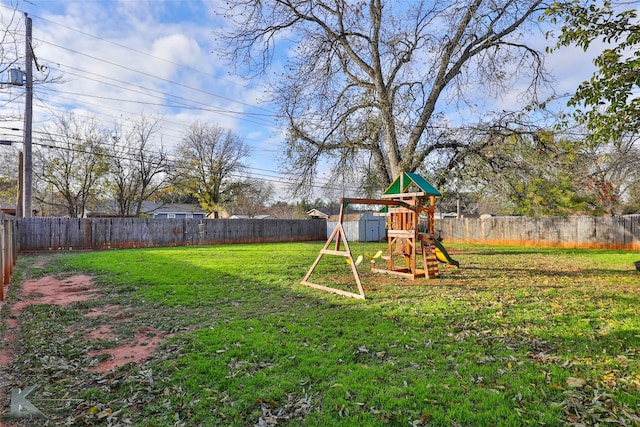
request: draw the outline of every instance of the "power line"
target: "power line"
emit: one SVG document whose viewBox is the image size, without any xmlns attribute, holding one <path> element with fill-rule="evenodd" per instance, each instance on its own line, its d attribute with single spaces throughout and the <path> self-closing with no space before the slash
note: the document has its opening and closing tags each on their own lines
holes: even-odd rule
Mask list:
<svg viewBox="0 0 640 427">
<path fill-rule="evenodd" d="M 185 126 L 179 123 L 166 120 L 162 120 L 162 126 L 163 130 L 168 130 L 176 133 L 170 134 L 162 133 L 159 135 L 162 140 L 163 135 L 169 137 L 175 141 L 179 141 L 183 138 Z M 42 103 L 41 107 L 46 109 L 54 116 L 66 113 L 66 110 L 53 110 L 50 106 L 50 104 L 62 106 L 66 106 L 66 104 L 59 103 L 55 101 L 47 101 L 47 103 L 43 100 L 36 96 Z M 246 142 L 252 142 L 255 144 L 264 144 L 273 145 L 273 143 L 267 141 L 257 140 L 246 137 L 242 139 Z M 122 119 L 121 117 L 104 113 L 91 113 L 94 114 L 104 116 L 115 122 L 117 122 Z M 260 152 L 272 153 L 280 155 L 282 151 L 279 149 L 272 149 L 260 148 Z M 166 123 L 176 125 L 181 127 L 180 129 L 166 128 Z M 83 116 L 89 118 L 92 116 Z M 43 132 L 35 131 L 34 132 L 42 133 Z M 73 113 L 78 115 L 81 113 Z"/>
<path fill-rule="evenodd" d="M 210 112 L 261 126 L 272 126 L 273 122 L 263 120 L 267 118 L 272 119 L 276 117 L 271 111 L 259 106 L 246 103 L 208 91 L 186 85 L 129 67 L 72 49 L 44 40 L 39 40 L 43 44 L 48 44 L 84 57 L 127 70 L 171 84 L 179 87 L 222 99 L 226 102 L 233 102 L 251 109 L 264 111 L 264 113 L 252 111 L 238 111 L 222 108 L 212 108 L 210 104 L 179 96 L 147 87 L 144 87 L 67 65 L 60 64 L 67 68 L 62 72 L 87 80 L 109 85 L 105 80 L 111 80 L 120 84 L 111 86 L 150 97 L 154 93 L 159 94 L 154 98 L 164 100 L 164 97 L 181 101 L 177 104 L 159 102 L 159 103 L 131 100 L 113 97 L 101 97 L 101 99 L 135 105 L 143 105 L 184 110 Z M 199 70 L 176 63 L 118 43 L 113 42 L 55 22 L 42 17 L 45 21 L 111 44 L 188 70 L 212 77 L 218 77 Z M 66 92 L 41 87 L 41 91 L 59 96 Z M 86 95 L 66 91 L 67 95 L 97 98 L 96 96 Z M 106 107 L 102 104 L 83 102 L 83 106 L 92 105 L 101 109 Z M 280 151 L 261 148 L 261 151 L 279 153 Z M 257 143 L 264 144 L 272 144 L 267 141 L 259 141 L 253 140 Z M 76 70 L 78 73 L 70 73 L 68 69 Z M 52 101 L 39 98 L 43 103 Z M 63 103 L 57 103 L 62 107 L 68 107 Z M 46 58 L 47 62 L 56 62 Z M 90 78 L 86 75 L 91 75 L 97 78 Z M 75 99 L 68 97 L 66 98 L 75 101 Z M 177 124 L 183 128 L 184 124 Z M 75 104 L 69 107 L 75 108 Z"/>
<path fill-rule="evenodd" d="M 47 41 L 42 41 L 42 42 L 58 48 L 107 64 L 143 75 L 144 76 L 148 77 L 186 89 L 204 94 L 230 102 L 236 103 L 246 107 L 262 109 L 261 107 L 257 107 L 240 101 L 198 88 L 193 87 L 142 71 L 120 64 L 84 53 Z M 270 111 L 268 115 L 272 115 Z"/>
<path fill-rule="evenodd" d="M 165 58 L 159 57 L 151 54 L 114 41 L 105 39 L 101 37 L 59 23 L 36 15 L 31 15 L 41 20 L 66 29 L 101 41 L 138 54 L 146 56 L 153 59 L 177 66 L 185 70 L 193 72 L 238 86 L 242 86 L 246 90 L 247 86 L 238 84 L 236 81 L 225 79 L 220 77 L 189 66 L 172 61 Z"/>
<path fill-rule="evenodd" d="M 238 179 L 249 178 L 253 178 L 262 181 L 274 183 L 282 185 L 294 185 L 298 182 L 295 177 L 287 174 L 282 174 L 276 171 L 265 169 L 245 167 L 243 169 L 250 173 L 248 176 L 238 172 L 229 174 L 229 177 Z M 56 141 L 47 141 L 39 138 L 32 144 L 48 149 L 71 151 L 83 154 L 93 154 L 93 152 L 80 147 L 80 144 L 68 143 L 68 146 L 64 146 L 56 145 Z M 335 187 L 331 185 L 332 181 L 320 179 L 316 180 L 320 183 L 311 187 L 319 189 L 342 190 L 346 189 L 355 192 L 360 190 L 356 187 Z M 123 157 L 122 154 L 101 153 L 102 156 L 122 159 L 132 161 L 137 161 L 137 158 L 130 154 Z M 173 154 L 167 152 L 168 165 L 176 168 L 179 164 L 180 160 L 176 158 Z M 161 165 L 156 162 L 151 161 L 157 166 Z"/>
<path fill-rule="evenodd" d="M 75 74 L 64 70 L 67 74 L 98 83 L 158 99 L 163 99 L 160 95 L 169 99 L 178 101 L 178 105 L 172 105 L 114 98 L 102 97 L 100 99 L 130 104 L 176 108 L 195 111 L 206 111 L 228 116 L 251 123 L 263 126 L 267 124 L 266 118 L 275 118 L 276 116 L 268 109 L 242 102 L 232 98 L 174 81 L 121 64 L 43 40 L 39 40 L 43 44 L 47 44 L 51 46 L 100 63 L 109 65 L 169 84 L 182 90 L 192 91 L 228 102 L 232 102 L 257 111 L 266 111 L 264 113 L 237 111 L 225 109 L 212 109 L 208 104 L 155 89 L 134 84 L 70 66 L 64 65 L 67 70 L 76 70 Z M 82 96 L 87 97 L 87 95 L 79 95 L 72 92 L 56 91 L 43 86 L 40 91 L 55 96 L 62 97 L 68 95 L 67 100 L 72 96 Z M 279 172 L 256 168 L 254 173 L 267 179 L 291 179 L 286 177 L 277 175 L 270 175 L 271 172 L 275 174 Z M 162 60 L 177 66 L 183 66 L 125 46 L 98 38 L 103 41 L 155 59 Z M 49 99 L 38 98 L 42 107 L 54 112 L 47 104 L 51 104 L 69 107 L 67 104 L 57 103 Z M 102 110 L 106 105 L 86 102 L 80 105 L 98 107 Z M 50 143 L 38 142 L 42 146 L 50 146 Z M 183 67 L 192 71 L 201 72 L 190 67 Z M 104 80 L 109 80 L 118 84 L 109 83 Z M 173 123 L 183 128 L 183 124 Z M 257 143 L 265 143 L 265 141 L 253 141 Z M 274 154 L 282 152 L 273 150 Z M 84 35 L 83 31 L 75 30 Z M 262 148 L 260 151 L 270 151 Z M 57 23 L 41 18 L 48 22 Z M 219 77 L 208 75 L 217 79 Z M 327 181 L 327 185 L 332 183 Z M 46 60 L 53 63 L 54 61 Z"/>
</svg>

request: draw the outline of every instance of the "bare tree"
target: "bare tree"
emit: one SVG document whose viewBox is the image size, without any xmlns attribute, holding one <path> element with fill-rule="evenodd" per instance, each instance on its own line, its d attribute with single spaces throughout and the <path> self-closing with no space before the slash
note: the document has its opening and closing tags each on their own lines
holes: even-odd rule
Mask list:
<svg viewBox="0 0 640 427">
<path fill-rule="evenodd" d="M 236 174 L 244 168 L 243 161 L 250 153 L 250 147 L 243 142 L 239 137 L 217 125 L 208 125 L 197 122 L 190 126 L 176 152 L 178 159 L 178 172 L 181 184 L 200 201 L 201 206 L 217 218 L 222 207 L 231 201 L 240 180 Z"/>
<path fill-rule="evenodd" d="M 640 162 L 640 148 L 638 136 L 634 133 L 618 137 L 615 143 L 603 144 L 588 151 L 586 155 L 589 161 L 589 167 L 588 172 L 583 179 L 585 189 L 594 195 L 596 206 L 602 213 L 609 215 L 616 215 L 621 214 L 630 209 L 637 200 L 633 200 L 635 191 L 640 185 L 640 171 L 637 166 Z M 631 210 L 633 214 L 638 212 Z"/>
<path fill-rule="evenodd" d="M 232 207 L 236 213 L 247 215 L 252 218 L 266 211 L 267 204 L 272 200 L 275 190 L 273 185 L 265 181 L 254 179 L 249 179 L 240 183 L 232 203 Z"/>
<path fill-rule="evenodd" d="M 168 154 L 161 145 L 155 144 L 153 138 L 160 128 L 161 122 L 159 118 L 142 115 L 135 120 L 129 131 L 122 135 L 122 127 L 118 125 L 116 130 L 112 135 L 112 144 L 110 148 L 111 165 L 110 174 L 110 187 L 118 206 L 118 212 L 122 217 L 131 215 L 140 216 L 143 202 L 149 199 L 167 185 L 169 168 Z"/>
<path fill-rule="evenodd" d="M 102 185 L 108 171 L 109 163 L 105 148 L 109 138 L 108 132 L 99 126 L 96 120 L 92 118 L 82 119 L 71 114 L 57 117 L 54 125 L 43 130 L 42 145 L 39 149 L 34 151 L 34 176 L 38 190 L 35 197 L 42 204 L 48 205 L 52 208 L 64 208 L 70 217 L 83 217 L 88 209 L 97 201 L 103 190 Z"/>
<path fill-rule="evenodd" d="M 112 144 L 108 147 L 110 162 L 110 166 L 108 175 L 109 179 L 107 187 L 117 206 L 117 214 L 120 216 L 130 216 L 132 212 L 135 199 L 139 189 L 139 180 L 135 168 L 134 162 L 127 146 L 127 142 L 122 143 L 121 130 L 121 126 L 117 124 L 117 129 L 112 132 L 111 139 Z"/>
<path fill-rule="evenodd" d="M 424 166 L 429 157 L 466 148 L 467 141 L 451 138 L 442 119 L 443 113 L 462 105 L 466 107 L 482 97 L 493 97 L 510 87 L 515 81 L 527 77 L 531 96 L 543 73 L 541 55 L 527 44 L 527 25 L 534 25 L 542 0 L 501 0 L 414 1 L 400 2 L 373 0 L 356 2 L 344 0 L 232 0 L 227 2 L 226 17 L 234 24 L 230 30 L 220 34 L 225 42 L 221 51 L 237 64 L 249 64 L 248 74 L 261 75 L 267 70 L 277 49 L 290 48 L 284 72 L 273 79 L 274 100 L 280 105 L 280 116 L 288 129 L 288 167 L 311 183 L 321 159 L 332 161 L 339 166 L 345 166 L 349 158 L 337 154 L 350 150 L 351 157 L 365 152 L 372 160 L 378 180 L 382 188 L 403 171 L 413 172 Z"/>
</svg>

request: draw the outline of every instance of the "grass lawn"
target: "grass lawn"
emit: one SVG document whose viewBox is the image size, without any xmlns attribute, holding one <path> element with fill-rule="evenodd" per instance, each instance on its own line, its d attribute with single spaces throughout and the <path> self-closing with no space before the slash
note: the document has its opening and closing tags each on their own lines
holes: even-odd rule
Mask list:
<svg viewBox="0 0 640 427">
<path fill-rule="evenodd" d="M 640 425 L 640 276 L 632 262 L 640 259 L 638 252 L 483 246 L 446 245 L 452 256 L 461 262 L 460 270 L 441 265 L 441 278 L 409 280 L 368 272 L 367 260 L 359 268 L 368 299 L 362 302 L 299 285 L 324 243 L 295 243 L 125 250 L 57 255 L 22 255 L 15 281 L 47 275 L 92 274 L 102 296 L 68 306 L 30 305 L 20 313 L 20 339 L 15 361 L 6 368 L 12 386 L 40 384 L 29 399 L 48 416 L 50 425 L 109 425 L 172 426 L 176 425 L 405 426 Z M 113 344 L 72 332 L 95 328 L 96 318 L 83 316 L 92 308 L 118 304 L 128 308 L 130 315 L 113 326 L 125 338 L 145 324 L 170 334 L 153 358 L 142 364 L 129 364 L 107 374 L 88 372 L 87 352 Z M 341 257 L 325 256 L 311 280 L 354 291 L 350 268 Z M 382 245 L 352 243 L 353 256 L 376 252 Z M 13 285 L 9 299 L 15 301 L 20 287 Z M 1 315 L 10 316 L 7 306 Z"/>
</svg>

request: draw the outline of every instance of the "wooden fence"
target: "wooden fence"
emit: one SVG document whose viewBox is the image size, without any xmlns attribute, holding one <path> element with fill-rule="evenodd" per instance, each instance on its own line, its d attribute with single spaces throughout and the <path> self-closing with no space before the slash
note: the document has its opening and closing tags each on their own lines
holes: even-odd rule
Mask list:
<svg viewBox="0 0 640 427">
<path fill-rule="evenodd" d="M 436 222 L 436 229 L 440 230 L 445 242 L 458 243 L 478 243 L 504 245 L 535 246 L 541 246 L 575 248 L 590 248 L 632 250 L 640 250 L 640 215 L 599 217 L 535 218 L 513 217 L 498 217 L 483 219 L 444 219 Z"/>
<path fill-rule="evenodd" d="M 308 220 L 203 219 L 99 218 L 79 219 L 34 217 L 18 219 L 20 250 L 25 252 L 32 251 L 67 250 L 97 250 L 113 248 L 126 248 L 205 245 L 213 244 L 283 242 L 326 240 L 326 221 Z"/>
<path fill-rule="evenodd" d="M 11 216 L 3 214 L 0 214 L 0 267 L 1 271 L 0 286 L 0 301 L 5 301 L 4 286 L 10 284 L 12 275 L 17 257 L 18 247 L 18 242 L 17 221 Z"/>
</svg>

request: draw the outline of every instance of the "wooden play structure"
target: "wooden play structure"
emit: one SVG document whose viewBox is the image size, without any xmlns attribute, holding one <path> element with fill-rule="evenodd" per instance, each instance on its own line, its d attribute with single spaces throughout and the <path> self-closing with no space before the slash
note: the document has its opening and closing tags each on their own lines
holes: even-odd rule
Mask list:
<svg viewBox="0 0 640 427">
<path fill-rule="evenodd" d="M 346 207 L 350 204 L 382 205 L 384 214 L 387 218 L 387 254 L 380 257 L 386 262 L 386 268 L 378 268 L 375 258 L 371 260 L 371 268 L 373 272 L 393 274 L 412 279 L 420 277 L 439 278 L 438 259 L 443 259 L 436 246 L 440 244 L 435 240 L 434 229 L 435 199 L 442 194 L 419 174 L 405 172 L 400 175 L 385 191 L 380 199 L 341 198 L 340 220 L 305 277 L 301 283 L 314 288 L 364 300 L 365 296 L 357 268 L 357 263 L 354 259 L 342 225 Z M 309 279 L 324 255 L 331 255 L 345 257 L 354 275 L 358 292 L 350 292 L 313 283 Z M 419 230 L 420 215 L 427 217 L 425 230 Z"/>
</svg>

